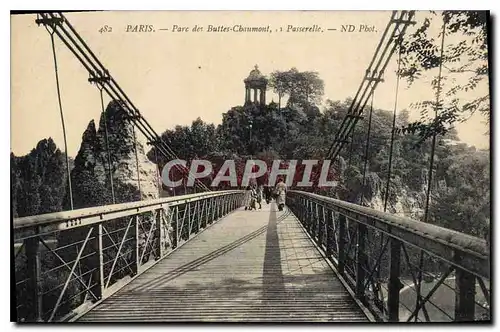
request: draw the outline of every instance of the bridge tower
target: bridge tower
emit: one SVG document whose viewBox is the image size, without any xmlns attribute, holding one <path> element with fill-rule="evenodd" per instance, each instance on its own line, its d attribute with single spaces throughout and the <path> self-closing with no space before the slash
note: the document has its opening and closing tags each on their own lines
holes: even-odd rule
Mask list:
<svg viewBox="0 0 500 332">
<path fill-rule="evenodd" d="M 249 76 L 244 80 L 245 86 L 245 105 L 251 104 L 251 103 L 262 106 L 266 104 L 265 98 L 268 80 L 265 77 L 259 70 L 256 64 L 254 69 L 250 71 Z M 252 97 L 252 89 L 253 91 L 253 100 Z"/>
</svg>

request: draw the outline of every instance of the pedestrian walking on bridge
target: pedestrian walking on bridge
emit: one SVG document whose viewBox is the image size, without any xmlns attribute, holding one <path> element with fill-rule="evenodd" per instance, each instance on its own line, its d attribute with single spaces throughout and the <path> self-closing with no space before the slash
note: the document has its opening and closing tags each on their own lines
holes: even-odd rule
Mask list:
<svg viewBox="0 0 500 332">
<path fill-rule="evenodd" d="M 283 211 L 283 210 L 285 203 L 286 194 L 287 188 L 285 183 L 284 183 L 282 178 L 280 178 L 275 188 L 275 191 L 277 196 L 276 198 L 276 202 L 278 206 L 279 211 Z"/>
<path fill-rule="evenodd" d="M 257 188 L 256 195 L 256 201 L 259 206 L 259 209 L 262 209 L 261 202 L 262 202 L 263 194 L 263 186 L 261 185 L 260 184 Z"/>
</svg>

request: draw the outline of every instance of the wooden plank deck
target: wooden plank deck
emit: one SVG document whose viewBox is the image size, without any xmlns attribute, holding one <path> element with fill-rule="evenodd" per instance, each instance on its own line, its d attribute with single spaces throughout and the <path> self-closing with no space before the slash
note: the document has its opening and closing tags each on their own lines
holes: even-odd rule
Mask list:
<svg viewBox="0 0 500 332">
<path fill-rule="evenodd" d="M 273 202 L 269 206 L 264 203 L 261 210 L 253 211 L 238 210 L 227 216 L 154 266 L 80 318 L 78 322 L 124 322 L 223 321 L 286 322 L 301 321 L 341 321 L 345 322 L 368 321 L 367 317 L 346 290 L 308 237 L 295 216 L 287 210 L 279 212 Z"/>
</svg>

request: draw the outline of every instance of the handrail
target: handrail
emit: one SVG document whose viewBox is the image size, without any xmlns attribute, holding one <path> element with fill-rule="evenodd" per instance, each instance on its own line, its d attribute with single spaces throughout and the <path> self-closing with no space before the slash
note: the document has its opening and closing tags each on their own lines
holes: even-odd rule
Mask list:
<svg viewBox="0 0 500 332">
<path fill-rule="evenodd" d="M 488 243 L 483 239 L 445 228 L 361 206 L 336 199 L 302 191 L 290 190 L 287 194 L 287 205 L 302 223 L 311 237 L 324 252 L 327 259 L 331 261 L 352 294 L 364 304 L 381 320 L 398 321 L 402 320 L 411 321 L 451 320 L 456 321 L 488 320 L 490 316 L 490 272 L 491 268 Z M 444 288 L 446 292 L 453 291 L 453 298 L 441 292 L 439 301 L 437 306 L 432 295 Z M 428 311 L 430 306 L 437 308 L 434 312 Z M 409 314 L 401 316 L 402 308 Z M 455 280 L 451 286 L 447 280 Z M 431 282 L 430 286 L 422 286 L 427 282 Z M 441 309 L 439 302 L 446 307 Z"/>
<path fill-rule="evenodd" d="M 38 226 L 46 226 L 51 224 L 64 222 L 77 219 L 125 211 L 134 209 L 155 208 L 163 205 L 183 203 L 189 202 L 190 200 L 221 196 L 237 193 L 243 191 L 237 190 L 230 190 L 226 191 L 219 191 L 198 193 L 180 196 L 175 196 L 164 198 L 134 202 L 124 203 L 79 209 L 75 210 L 49 213 L 39 215 L 14 218 L 13 223 L 13 229 L 16 230 Z"/>
<path fill-rule="evenodd" d="M 157 262 L 174 251 L 229 213 L 240 207 L 244 201 L 244 190 L 228 190 L 207 192 L 152 200 L 97 207 L 18 218 L 14 220 L 14 233 L 15 261 L 15 281 L 18 321 L 62 321 L 76 317 L 89 309 L 145 271 Z"/>
<path fill-rule="evenodd" d="M 302 191 L 291 190 L 290 192 L 294 192 L 298 194 L 306 196 L 324 203 L 331 204 L 348 212 L 358 214 L 376 220 L 385 225 L 398 228 L 404 231 L 409 231 L 419 235 L 419 236 L 428 240 L 439 242 L 467 252 L 481 259 L 487 259 L 489 256 L 488 246 L 485 240 L 477 237 L 459 232 L 446 228 L 405 217 L 398 216 L 390 213 L 375 210 L 371 208 L 343 201 L 333 198 Z"/>
</svg>

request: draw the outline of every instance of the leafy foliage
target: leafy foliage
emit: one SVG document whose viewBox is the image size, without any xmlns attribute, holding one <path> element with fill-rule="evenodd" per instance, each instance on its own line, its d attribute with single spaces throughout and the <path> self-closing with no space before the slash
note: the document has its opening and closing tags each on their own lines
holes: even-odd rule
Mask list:
<svg viewBox="0 0 500 332">
<path fill-rule="evenodd" d="M 67 180 L 66 163 L 66 159 L 65 154 L 58 149 L 52 139 L 48 138 L 40 141 L 35 148 L 27 156 L 17 157 L 11 152 L 11 185 L 13 212 L 14 217 L 19 217 L 54 212 L 61 211 L 64 197 L 66 193 Z"/>
<path fill-rule="evenodd" d="M 270 74 L 269 86 L 278 94 L 279 102 L 279 108 L 281 108 L 281 100 L 283 96 L 288 96 L 287 106 L 295 106 L 306 107 L 310 105 L 319 103 L 324 93 L 324 83 L 317 72 L 309 72 L 311 71 L 299 72 L 296 68 L 292 68 L 287 71 L 276 71 Z"/>
<path fill-rule="evenodd" d="M 218 144 L 209 146 L 204 154 L 196 155 L 213 161 L 213 177 L 226 159 L 235 160 L 238 174 L 242 174 L 246 159 L 255 158 L 266 161 L 269 168 L 273 159 L 289 160 L 322 159 L 349 108 L 351 100 L 339 101 L 327 100 L 326 105 L 321 111 L 316 106 L 302 107 L 289 106 L 279 109 L 274 103 L 263 107 L 237 106 L 224 113 L 222 122 L 211 135 L 218 139 Z M 366 205 L 376 198 L 384 200 L 389 169 L 389 158 L 392 121 L 392 112 L 374 108 L 367 160 L 367 171 L 363 175 L 368 127 L 368 109 L 365 113 L 365 117 L 355 128 L 351 141 L 341 153 L 333 168 L 335 173 L 329 179 L 336 178 L 340 183 L 335 189 L 314 187 L 315 192 Z M 408 110 L 398 112 L 396 123 L 397 129 L 395 136 L 388 200 L 388 212 L 394 212 L 396 204 L 402 195 L 415 196 L 416 205 L 407 209 L 423 209 L 429 173 L 430 140 L 424 138 L 414 129 L 417 125 L 410 123 Z M 430 212 L 431 222 L 453 229 L 465 221 L 459 218 L 454 226 L 447 220 L 453 217 L 454 210 L 447 210 L 452 206 L 447 200 L 459 196 L 465 174 L 457 158 L 466 153 L 477 159 L 479 155 L 487 156 L 487 152 L 479 151 L 458 142 L 456 131 L 448 129 L 437 138 L 431 205 L 438 212 Z M 470 183 L 467 193 L 469 207 L 479 224 L 486 225 L 489 219 L 489 181 Z M 201 133 L 188 128 L 185 135 L 169 135 L 173 146 L 181 146 L 186 142 L 202 142 L 197 136 Z M 188 159 L 195 155 L 191 147 L 178 150 L 179 157 Z M 302 179 L 303 168 L 297 166 L 294 186 Z M 317 180 L 320 168 L 315 167 L 311 176 Z M 472 234 L 476 226 L 461 227 Z M 202 128 L 212 128 L 204 122 L 197 124 Z M 258 182 L 267 183 L 265 174 Z"/>
<path fill-rule="evenodd" d="M 172 130 L 167 130 L 161 135 L 163 140 L 166 141 L 180 158 L 189 159 L 197 158 L 203 156 L 209 152 L 218 150 L 218 138 L 216 134 L 216 130 L 215 125 L 205 123 L 198 117 L 190 126 L 177 126 Z M 148 158 L 155 163 L 161 165 L 167 162 L 160 153 L 153 148 L 148 152 Z"/>
<path fill-rule="evenodd" d="M 442 226 L 477 236 L 484 237 L 489 237 L 490 219 L 490 183 L 489 154 L 483 151 L 475 152 L 463 145 L 459 145 L 450 149 L 452 153 L 443 158 L 439 172 L 442 185 L 438 185 L 433 196 L 434 202 L 429 209 L 432 219 L 438 221 Z"/>
<path fill-rule="evenodd" d="M 349 143 L 334 163 L 331 176 L 339 181 L 336 189 L 315 187 L 313 191 L 365 205 L 376 199 L 384 199 L 389 182 L 388 200 L 389 212 L 393 211 L 400 195 L 416 196 L 416 208 L 423 208 L 423 198 L 429 177 L 430 137 L 438 132 L 432 189 L 431 212 L 432 221 L 455 229 L 461 223 L 447 219 L 460 209 L 467 220 L 485 224 L 489 222 L 489 184 L 485 167 L 489 160 L 483 151 L 477 151 L 464 145 L 456 145 L 456 131 L 445 124 L 459 119 L 456 112 L 441 112 L 437 120 L 429 125 L 422 121 L 410 123 L 407 110 L 398 113 L 391 166 L 389 162 L 392 113 L 373 108 L 369 150 L 365 150 L 368 128 L 368 110 L 355 128 Z M 213 164 L 212 178 L 226 159 L 237 160 L 236 167 L 241 175 L 246 159 L 254 158 L 267 160 L 269 168 L 273 160 L 310 159 L 321 160 L 339 128 L 351 102 L 327 100 L 322 109 L 315 105 L 316 98 L 322 95 L 323 83 L 316 73 L 302 73 L 293 68 L 286 72 L 274 72 L 271 76 L 272 87 L 289 96 L 288 106 L 282 108 L 273 103 L 262 107 L 251 105 L 233 107 L 222 115 L 222 124 L 216 126 L 197 119 L 189 126 L 179 126 L 165 131 L 162 135 L 179 157 L 186 160 L 197 159 L 210 159 Z M 25 157 L 11 156 L 12 201 L 15 215 L 21 216 L 61 210 L 67 206 L 64 156 L 49 139 Z M 97 181 L 92 167 L 84 167 L 85 160 L 74 160 L 79 171 L 72 172 L 75 208 L 111 203 L 109 184 Z M 426 68 L 434 68 L 438 65 L 432 55 L 437 53 L 432 40 L 423 39 L 432 21 L 428 20 L 419 31 L 413 44 L 406 42 L 406 54 L 415 54 L 419 66 L 415 66 L 414 76 Z M 134 187 L 114 183 L 119 201 L 136 200 L 138 194 Z M 461 25 L 450 15 L 448 27 L 453 33 L 482 26 L 474 19 Z M 147 156 L 161 168 L 167 161 L 152 149 Z M 477 166 L 474 175 L 483 180 L 473 182 L 466 170 Z M 299 166 L 294 184 L 301 180 L 303 170 Z M 432 107 L 432 101 L 422 101 L 421 108 Z M 320 168 L 315 167 L 312 176 L 317 181 Z M 472 233 L 480 228 L 475 226 L 463 227 Z M 464 202 L 464 206 L 450 204 L 453 199 Z M 207 178 L 204 183 L 208 185 L 212 182 Z"/>
<path fill-rule="evenodd" d="M 488 81 L 487 12 L 481 11 L 443 11 L 438 13 L 433 11 L 426 17 L 414 33 L 407 35 L 400 48 L 402 56 L 400 75 L 407 79 L 408 83 L 412 84 L 417 80 L 422 80 L 432 74 L 431 85 L 436 95 L 440 97 L 440 101 L 428 100 L 417 103 L 411 106 L 421 111 L 422 119 L 408 126 L 404 131 L 419 134 L 423 140 L 435 134 L 443 134 L 457 122 L 465 121 L 473 114 L 477 112 L 483 115 L 488 123 L 490 118 L 489 92 L 486 85 Z M 442 75 L 439 79 L 435 70 L 442 64 Z M 469 99 L 463 98 L 463 93 L 468 93 L 469 98 L 473 90 L 475 98 Z M 444 44 L 443 55 L 441 58 L 441 40 L 444 32 Z M 441 31 L 435 39 L 436 30 Z"/>
</svg>

